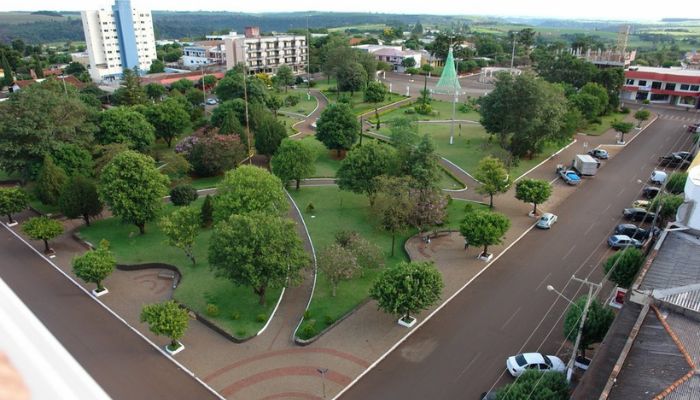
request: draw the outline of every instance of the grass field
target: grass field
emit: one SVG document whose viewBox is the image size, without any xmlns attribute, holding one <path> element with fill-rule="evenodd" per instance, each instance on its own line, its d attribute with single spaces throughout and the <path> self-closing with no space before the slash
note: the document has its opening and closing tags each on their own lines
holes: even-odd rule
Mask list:
<svg viewBox="0 0 700 400">
<path fill-rule="evenodd" d="M 342 95 L 350 96 L 350 103 L 353 113 L 358 116 L 365 113 L 375 110 L 375 106 L 376 105 L 364 102 L 364 92 L 356 92 L 352 95 L 348 92 L 342 92 Z M 391 96 L 387 96 L 384 102 L 377 104 L 377 107 L 381 107 L 403 99 L 405 97 L 394 94 Z M 338 94 L 330 91 L 330 90 L 323 91 L 332 104 L 338 101 Z"/>
<path fill-rule="evenodd" d="M 436 113 L 433 115 L 423 115 L 415 113 L 407 115 L 406 110 L 414 107 L 414 105 L 408 105 L 392 111 L 380 116 L 381 122 L 389 122 L 394 119 L 401 118 L 408 118 L 421 121 L 444 120 L 448 120 L 452 118 L 452 103 L 448 102 L 433 100 L 430 105 Z M 465 120 L 479 121 L 480 115 L 475 111 L 464 113 L 459 110 L 459 104 L 456 105 L 455 114 L 456 119 Z"/>
<path fill-rule="evenodd" d="M 336 232 L 343 230 L 352 230 L 358 232 L 362 237 L 379 246 L 384 255 L 385 264 L 384 268 L 390 268 L 402 261 L 407 261 L 408 257 L 403 248 L 406 239 L 417 232 L 410 230 L 396 236 L 395 255 L 391 257 L 391 235 L 380 229 L 376 223 L 377 218 L 372 212 L 366 197 L 352 193 L 341 191 L 336 187 L 306 187 L 298 191 L 290 192 L 295 201 L 301 209 L 305 209 L 307 204 L 313 203 L 315 208 L 313 216 L 304 212 L 304 217 L 317 253 L 333 242 Z M 302 327 L 311 323 L 318 333 L 334 321 L 351 311 L 366 299 L 370 288 L 380 272 L 382 268 L 365 270 L 362 275 L 340 283 L 338 287 L 336 297 L 332 297 L 332 288 L 324 275 L 319 272 L 313 298 L 306 318 Z M 456 230 L 464 214 L 465 202 L 453 201 L 448 206 L 448 221 L 444 227 Z"/>
<path fill-rule="evenodd" d="M 174 294 L 174 298 L 212 321 L 235 337 L 244 338 L 256 333 L 265 324 L 257 319 L 262 317 L 268 318 L 280 295 L 281 289 L 268 290 L 266 306 L 258 306 L 258 298 L 249 287 L 237 286 L 225 279 L 216 277 L 209 267 L 207 259 L 207 251 L 209 239 L 212 233 L 211 229 L 205 230 L 198 236 L 194 251 L 197 264 L 193 266 L 182 250 L 166 245 L 166 240 L 156 223 L 147 223 L 145 235 L 139 235 L 136 226 L 124 224 L 117 217 L 96 221 L 91 226 L 82 228 L 79 235 L 92 243 L 97 243 L 102 239 L 107 239 L 119 263 L 132 264 L 159 262 L 177 266 L 182 274 L 182 279 Z M 207 304 L 216 304 L 221 314 L 215 317 L 206 315 Z M 165 208 L 165 213 L 174 211 L 174 207 L 170 205 Z M 200 207 L 203 200 L 199 199 L 193 206 Z"/>
<path fill-rule="evenodd" d="M 603 116 L 600 124 L 591 124 L 581 131 L 584 133 L 593 136 L 597 136 L 601 135 L 611 128 L 611 124 L 616 120 L 624 120 L 626 116 L 625 114 L 617 113 L 612 113 L 614 114 Z"/>
<path fill-rule="evenodd" d="M 311 114 L 317 106 L 317 99 L 313 96 L 307 97 L 307 89 L 298 88 L 298 89 L 289 90 L 286 94 L 283 90 L 278 95 L 284 97 L 293 94 L 299 95 L 300 101 L 297 105 L 293 106 L 286 106 L 279 109 L 282 111 L 292 112 L 307 115 Z"/>
<path fill-rule="evenodd" d="M 293 127 L 295 124 L 303 120 L 299 117 L 293 116 L 288 115 L 278 114 L 277 119 L 280 122 L 287 128 L 287 134 L 290 135 L 296 134 L 297 132 Z"/>
</svg>

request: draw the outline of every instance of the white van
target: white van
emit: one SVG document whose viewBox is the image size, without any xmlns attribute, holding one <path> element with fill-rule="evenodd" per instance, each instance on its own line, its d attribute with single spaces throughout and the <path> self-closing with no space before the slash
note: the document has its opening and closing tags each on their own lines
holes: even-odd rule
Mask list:
<svg viewBox="0 0 700 400">
<path fill-rule="evenodd" d="M 664 184 L 667 178 L 667 173 L 663 171 L 662 171 L 657 170 L 653 171 L 649 178 L 651 182 L 655 184 L 662 185 Z"/>
</svg>

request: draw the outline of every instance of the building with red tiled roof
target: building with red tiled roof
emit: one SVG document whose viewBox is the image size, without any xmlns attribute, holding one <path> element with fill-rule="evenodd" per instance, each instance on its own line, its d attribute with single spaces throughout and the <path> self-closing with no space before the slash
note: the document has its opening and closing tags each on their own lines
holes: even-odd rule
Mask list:
<svg viewBox="0 0 700 400">
<path fill-rule="evenodd" d="M 87 85 L 75 77 L 71 75 L 65 76 L 58 76 L 50 78 L 45 78 L 25 80 L 14 81 L 10 88 L 11 92 L 15 92 L 27 87 L 33 84 L 38 83 L 44 82 L 48 79 L 56 79 L 62 81 L 66 84 L 74 87 L 79 90 L 85 87 Z"/>
<path fill-rule="evenodd" d="M 158 83 L 165 86 L 169 85 L 181 79 L 187 79 L 194 82 L 198 82 L 202 77 L 202 71 L 190 71 L 192 72 L 178 73 L 165 73 L 151 74 L 141 77 L 140 80 L 142 84 L 154 83 Z M 212 75 L 218 79 L 222 79 L 224 76 L 224 72 L 205 72 L 204 75 Z"/>
<path fill-rule="evenodd" d="M 664 68 L 633 66 L 626 70 L 622 98 L 626 100 L 634 100 L 641 101 L 648 100 L 653 103 L 668 104 L 689 108 L 700 108 L 700 70 L 673 68 Z"/>
</svg>

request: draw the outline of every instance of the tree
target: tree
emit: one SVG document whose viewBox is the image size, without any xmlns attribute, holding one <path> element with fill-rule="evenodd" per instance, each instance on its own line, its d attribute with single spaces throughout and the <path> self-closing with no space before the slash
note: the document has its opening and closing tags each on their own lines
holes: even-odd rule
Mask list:
<svg viewBox="0 0 700 400">
<path fill-rule="evenodd" d="M 145 322 L 149 325 L 149 329 L 153 334 L 167 336 L 172 342 L 167 346 L 172 352 L 182 345 L 178 342 L 183 336 L 188 327 L 189 319 L 188 313 L 186 309 L 180 307 L 173 299 L 167 302 L 156 304 L 152 304 L 144 306 L 141 312 L 140 317 L 141 322 Z"/>
<path fill-rule="evenodd" d="M 246 157 L 246 146 L 241 141 L 239 135 L 206 135 L 208 136 L 199 137 L 187 156 L 194 172 L 198 176 L 202 177 L 215 176 L 234 168 Z"/>
<path fill-rule="evenodd" d="M 481 210 L 474 210 L 473 212 L 467 213 L 460 226 L 460 232 L 470 245 L 479 246 L 483 246 L 483 251 L 481 255 L 485 257 L 488 255 L 488 246 L 493 245 L 500 244 L 510 226 L 510 221 L 506 216 L 500 213 Z"/>
<path fill-rule="evenodd" d="M 669 177 L 666 183 L 666 187 L 667 191 L 673 194 L 679 194 L 684 192 L 687 179 L 688 179 L 688 172 L 673 172 Z"/>
<path fill-rule="evenodd" d="M 200 210 L 201 223 L 202 227 L 207 228 L 211 226 L 213 222 L 213 201 L 211 195 L 207 194 Z"/>
<path fill-rule="evenodd" d="M 350 250 L 336 243 L 333 243 L 322 250 L 318 257 L 318 268 L 325 276 L 331 285 L 332 289 L 332 297 L 336 297 L 337 287 L 341 280 L 346 280 L 350 279 L 357 273 L 360 268 L 355 257 Z"/>
<path fill-rule="evenodd" d="M 429 189 L 435 187 L 440 175 L 439 156 L 437 155 L 434 143 L 429 135 L 425 134 L 415 147 L 411 147 L 399 152 L 399 161 L 402 173 L 412 177 L 416 188 L 423 189 Z M 401 159 L 402 155 L 405 158 Z"/>
<path fill-rule="evenodd" d="M 152 158 L 133 151 L 127 150 L 115 156 L 112 160 L 102 171 L 98 190 L 101 200 L 109 206 L 115 216 L 120 217 L 124 222 L 133 224 L 138 227 L 141 234 L 145 233 L 145 223 L 151 221 L 157 217 L 163 206 L 163 198 L 167 193 L 167 187 L 169 183 L 169 179 L 158 171 Z"/>
<path fill-rule="evenodd" d="M 644 109 L 640 109 L 634 114 L 634 118 L 638 121 L 638 127 L 641 127 L 642 123 L 650 118 L 651 114 L 649 110 Z"/>
<path fill-rule="evenodd" d="M 337 74 L 338 91 L 350 91 L 352 96 L 356 92 L 362 90 L 365 86 L 368 80 L 367 73 L 361 64 L 356 62 L 347 62 L 339 67 Z"/>
<path fill-rule="evenodd" d="M 0 52 L 0 65 L 4 72 L 4 77 L 2 81 L 0 81 L 0 87 L 5 86 L 11 86 L 14 80 L 12 70 L 8 60 L 7 59 L 4 52 Z"/>
<path fill-rule="evenodd" d="M 156 137 L 162 139 L 167 143 L 168 147 L 171 147 L 172 140 L 187 129 L 190 124 L 190 117 L 184 106 L 174 98 L 170 98 L 162 102 L 149 106 L 145 111 L 145 115 L 148 120 L 155 129 Z"/>
<path fill-rule="evenodd" d="M 149 122 L 144 115 L 128 107 L 114 107 L 99 113 L 99 125 L 100 129 L 95 136 L 97 142 L 104 145 L 114 143 L 126 143 L 130 148 L 144 153 L 155 141 L 155 129 Z"/>
<path fill-rule="evenodd" d="M 116 265 L 116 261 L 109 249 L 109 244 L 106 240 L 102 240 L 97 248 L 89 251 L 82 255 L 74 258 L 72 262 L 72 267 L 76 276 L 88 283 L 95 283 L 97 287 L 96 292 L 101 292 L 105 289 L 101 284 L 113 271 Z"/>
<path fill-rule="evenodd" d="M 318 155 L 310 145 L 305 141 L 287 139 L 282 141 L 277 152 L 271 161 L 272 172 L 282 180 L 283 184 L 293 179 L 296 181 L 296 189 L 300 190 L 300 181 L 313 175 L 315 171 L 315 162 Z"/>
<path fill-rule="evenodd" d="M 295 224 L 290 220 L 274 215 L 261 212 L 239 215 L 232 215 L 215 226 L 209 247 L 209 263 L 218 276 L 231 280 L 234 284 L 250 286 L 259 297 L 259 304 L 264 305 L 266 301 L 265 295 L 268 288 L 275 288 L 295 284 L 301 280 L 301 269 L 308 267 L 309 259 L 296 232 Z"/>
<path fill-rule="evenodd" d="M 266 98 L 266 106 L 272 111 L 275 118 L 276 118 L 278 114 L 278 110 L 284 106 L 284 102 L 280 96 L 275 95 L 271 95 Z"/>
<path fill-rule="evenodd" d="M 228 220 L 231 215 L 258 212 L 274 215 L 284 215 L 287 211 L 289 206 L 280 179 L 261 168 L 248 165 L 244 165 L 232 171 L 227 172 L 219 186 L 218 193 L 214 200 L 214 220 L 218 222 Z"/>
<path fill-rule="evenodd" d="M 52 205 L 58 204 L 58 200 L 63 189 L 67 182 L 68 178 L 63 169 L 55 165 L 51 156 L 45 156 L 42 167 L 39 172 L 36 183 L 37 185 L 37 194 L 40 201 L 45 204 Z"/>
<path fill-rule="evenodd" d="M 171 91 L 174 90 L 178 91 L 183 94 L 184 94 L 190 89 L 194 88 L 194 82 L 186 78 L 182 78 L 172 83 L 170 86 Z"/>
<path fill-rule="evenodd" d="M 627 122 L 614 120 L 611 124 L 611 126 L 616 132 L 620 133 L 620 143 L 624 143 L 624 135 L 630 131 L 633 128 L 634 124 Z"/>
<path fill-rule="evenodd" d="M 0 187 L 0 215 L 6 215 L 10 224 L 14 223 L 12 216 L 12 214 L 20 212 L 24 210 L 28 207 L 29 197 L 21 188 L 4 188 Z"/>
<path fill-rule="evenodd" d="M 285 126 L 274 118 L 268 116 L 262 119 L 255 132 L 255 147 L 258 152 L 268 157 L 268 161 L 272 155 L 275 154 L 283 139 L 287 138 L 287 130 Z"/>
<path fill-rule="evenodd" d="M 44 253 L 48 254 L 52 251 L 49 245 L 48 241 L 57 237 L 63 233 L 63 227 L 59 221 L 43 216 L 38 217 L 33 217 L 26 221 L 22 226 L 22 230 L 33 240 L 43 240 L 45 247 Z"/>
<path fill-rule="evenodd" d="M 569 384 L 564 373 L 548 371 L 526 370 L 523 374 L 519 376 L 515 382 L 506 385 L 496 391 L 496 400 L 521 400 L 525 399 L 536 400 L 569 400 Z"/>
<path fill-rule="evenodd" d="M 396 234 L 407 228 L 410 223 L 413 212 L 413 204 L 409 196 L 410 184 L 410 178 L 406 177 L 379 176 L 376 180 L 376 184 L 378 192 L 378 206 L 376 211 L 380 227 L 392 235 L 391 250 L 391 256 L 394 257 Z"/>
<path fill-rule="evenodd" d="M 64 74 L 78 76 L 83 73 L 87 71 L 85 67 L 81 63 L 77 62 L 71 62 L 64 70 Z"/>
<path fill-rule="evenodd" d="M 113 95 L 113 102 L 117 105 L 122 105 L 131 106 L 146 103 L 146 94 L 141 85 L 137 66 L 133 69 L 124 69 L 123 73 L 121 86 Z"/>
<path fill-rule="evenodd" d="M 578 110 L 580 111 L 587 121 L 592 122 L 596 121 L 599 117 L 602 111 L 607 104 L 602 104 L 598 98 L 593 95 L 586 93 L 578 93 L 571 96 L 569 99 L 570 104 Z"/>
<path fill-rule="evenodd" d="M 370 297 L 378 301 L 378 307 L 388 313 L 397 315 L 407 322 L 411 319 L 411 315 L 426 309 L 436 303 L 440 298 L 444 285 L 441 275 L 432 262 L 407 262 L 403 261 L 394 267 L 384 270 L 370 290 Z"/>
<path fill-rule="evenodd" d="M 146 94 L 149 99 L 155 101 L 160 101 L 166 93 L 166 88 L 162 85 L 158 83 L 149 83 L 143 87 Z"/>
<path fill-rule="evenodd" d="M 633 282 L 639 270 L 642 266 L 644 262 L 644 255 L 639 249 L 633 248 L 627 248 L 618 252 L 607 258 L 603 266 L 606 275 L 610 274 L 609 279 L 620 287 L 629 288 Z"/>
<path fill-rule="evenodd" d="M 196 188 L 191 185 L 184 184 L 176 186 L 170 190 L 170 199 L 172 203 L 177 206 L 187 206 L 198 198 L 198 194 Z"/>
<path fill-rule="evenodd" d="M 294 84 L 295 80 L 294 74 L 291 68 L 288 65 L 284 64 L 278 68 L 276 75 L 278 82 L 283 85 L 285 89 L 286 94 L 288 87 Z"/>
<path fill-rule="evenodd" d="M 321 142 L 330 150 L 336 150 L 338 156 L 340 156 L 340 150 L 349 150 L 358 138 L 359 124 L 356 117 L 352 112 L 348 105 L 340 103 L 329 105 L 322 113 L 317 122 L 316 137 Z"/>
<path fill-rule="evenodd" d="M 552 189 L 549 183 L 545 180 L 533 179 L 524 179 L 516 183 L 516 199 L 529 203 L 533 203 L 533 209 L 532 214 L 537 216 L 537 205 L 543 203 L 548 200 L 552 193 Z"/>
<path fill-rule="evenodd" d="M 162 73 L 165 71 L 165 65 L 161 60 L 157 59 L 153 60 L 152 59 L 152 63 L 149 69 L 149 74 Z"/>
<path fill-rule="evenodd" d="M 337 173 L 337 184 L 340 189 L 368 196 L 369 202 L 372 207 L 379 188 L 379 183 L 376 178 L 387 173 L 387 172 L 394 163 L 396 153 L 394 149 L 387 145 L 382 143 L 370 142 L 360 147 L 356 147 L 348 153 L 347 157 L 342 161 Z"/>
<path fill-rule="evenodd" d="M 409 195 L 411 203 L 409 218 L 409 223 L 420 231 L 421 233 L 429 228 L 443 224 L 447 216 L 448 197 L 440 189 L 432 187 L 418 189 L 413 189 L 409 191 Z"/>
<path fill-rule="evenodd" d="M 679 207 L 684 203 L 685 199 L 683 195 L 662 193 L 656 196 L 651 202 L 648 209 L 657 211 L 661 226 L 665 225 L 665 221 L 675 220 L 676 215 Z"/>
<path fill-rule="evenodd" d="M 94 164 L 91 152 L 85 147 L 81 145 L 72 143 L 59 142 L 55 144 L 51 152 L 51 157 L 57 166 L 61 168 L 69 177 L 81 175 L 84 176 L 91 176 L 94 172 Z"/>
<path fill-rule="evenodd" d="M 551 52 L 543 55 L 536 63 L 536 70 L 539 76 L 552 83 L 558 83 L 562 82 L 571 84 L 576 88 L 582 88 L 586 83 L 591 82 L 597 73 L 596 66 L 585 60 L 580 59 L 570 54 L 556 53 Z"/>
<path fill-rule="evenodd" d="M 162 218 L 159 225 L 162 231 L 167 238 L 169 245 L 183 250 L 186 256 L 191 260 L 194 266 L 196 263 L 193 249 L 196 238 L 200 231 L 201 219 L 200 211 L 191 207 L 183 207 L 177 209 L 169 215 Z"/>
<path fill-rule="evenodd" d="M 604 307 L 597 299 L 593 299 L 586 315 L 579 346 L 577 351 L 581 351 L 581 355 L 585 358 L 585 352 L 592 344 L 601 342 L 604 338 L 608 330 L 614 319 L 615 315 L 612 310 Z M 582 313 L 587 301 L 587 296 L 581 296 L 573 304 L 568 307 L 564 322 L 564 335 L 569 341 L 574 342 L 578 334 Z"/>
<path fill-rule="evenodd" d="M 381 125 L 380 122 L 380 117 L 378 111 L 378 105 L 384 101 L 388 92 L 387 88 L 384 84 L 380 82 L 373 81 L 368 83 L 364 94 L 364 98 L 365 102 L 374 104 L 375 110 L 375 116 L 377 120 L 376 129 L 379 130 Z"/>
<path fill-rule="evenodd" d="M 608 109 L 609 100 L 607 91 L 604 87 L 596 83 L 592 82 L 587 82 L 581 89 L 579 93 L 588 94 L 595 97 L 598 101 L 600 109 L 599 108 L 598 116 L 601 116 L 607 113 Z"/>
<path fill-rule="evenodd" d="M 414 58 L 412 57 L 407 57 L 403 59 L 402 58 L 401 65 L 402 67 L 407 68 L 413 68 L 416 66 L 416 62 Z"/>
<path fill-rule="evenodd" d="M 359 51 L 355 50 L 355 55 L 357 62 L 361 65 L 365 72 L 367 78 L 366 83 L 375 80 L 378 66 L 378 62 L 374 55 L 364 51 Z"/>
<path fill-rule="evenodd" d="M 348 230 L 337 231 L 335 235 L 335 243 L 348 250 L 350 253 L 356 260 L 359 267 L 364 269 L 369 268 L 377 268 L 384 265 L 383 255 L 380 248 L 366 239 L 360 236 L 357 232 Z"/>
<path fill-rule="evenodd" d="M 510 186 L 511 182 L 508 172 L 501 160 L 491 156 L 488 156 L 481 159 L 478 165 L 475 175 L 476 180 L 480 181 L 480 186 L 476 189 L 478 193 L 488 195 L 490 196 L 490 203 L 489 207 L 493 209 L 493 195 L 500 193 L 505 193 Z"/>
<path fill-rule="evenodd" d="M 64 216 L 71 219 L 75 218 L 82 217 L 86 225 L 90 227 L 90 219 L 100 214 L 103 209 L 103 205 L 99 198 L 96 185 L 92 180 L 81 176 L 75 176 L 70 180 L 61 193 L 58 204 L 60 209 Z"/>
<path fill-rule="evenodd" d="M 215 86 L 217 82 L 217 80 L 216 76 L 212 75 L 205 75 L 202 79 L 202 84 L 207 88 L 211 88 Z"/>
</svg>

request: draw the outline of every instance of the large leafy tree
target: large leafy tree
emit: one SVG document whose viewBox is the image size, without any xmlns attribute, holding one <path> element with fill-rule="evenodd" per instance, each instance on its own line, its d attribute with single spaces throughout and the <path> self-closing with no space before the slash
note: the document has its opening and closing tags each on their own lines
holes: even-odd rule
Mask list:
<svg viewBox="0 0 700 400">
<path fill-rule="evenodd" d="M 116 105 L 122 105 L 131 106 L 141 104 L 145 104 L 147 100 L 146 93 L 141 85 L 138 70 L 136 67 L 133 69 L 124 69 L 123 73 L 121 86 L 113 95 L 113 103 Z"/>
<path fill-rule="evenodd" d="M 281 179 L 284 184 L 292 179 L 296 181 L 296 189 L 299 190 L 301 180 L 313 175 L 315 171 L 315 161 L 318 155 L 307 141 L 292 140 L 288 139 L 282 141 L 277 152 L 271 161 L 272 172 Z"/>
<path fill-rule="evenodd" d="M 268 159 L 275 154 L 283 139 L 287 137 L 287 131 L 285 126 L 273 117 L 269 116 L 262 119 L 261 123 L 257 126 L 254 137 L 255 141 L 255 147 L 258 152 L 268 157 Z"/>
<path fill-rule="evenodd" d="M 43 216 L 31 218 L 22 224 L 22 229 L 32 240 L 43 240 L 45 247 L 45 253 L 50 253 L 51 249 L 49 245 L 49 241 L 57 237 L 63 233 L 63 227 L 59 221 Z"/>
<path fill-rule="evenodd" d="M 576 88 L 581 88 L 587 83 L 592 81 L 597 74 L 597 69 L 593 64 L 569 54 L 549 52 L 540 57 L 536 65 L 536 70 L 538 74 L 546 80 L 553 83 L 567 83 L 572 85 Z"/>
<path fill-rule="evenodd" d="M 162 218 L 160 222 L 160 228 L 168 240 L 169 245 L 183 250 L 185 254 L 191 261 L 194 266 L 196 262 L 193 249 L 196 238 L 199 233 L 201 224 L 201 216 L 200 211 L 192 207 L 182 207 L 177 209 L 169 215 Z"/>
<path fill-rule="evenodd" d="M 214 199 L 214 221 L 227 221 L 231 215 L 255 212 L 261 212 L 276 215 L 283 215 L 289 208 L 281 180 L 264 169 L 254 166 L 244 165 L 232 171 L 227 172 L 219 186 L 218 193 Z"/>
<path fill-rule="evenodd" d="M 217 275 L 228 279 L 238 285 L 251 286 L 255 294 L 259 295 L 259 304 L 265 304 L 267 289 L 296 284 L 301 280 L 301 270 L 309 265 L 309 260 L 296 233 L 296 227 L 292 221 L 278 216 L 259 212 L 233 216 L 216 224 L 209 246 L 209 262 Z"/>
<path fill-rule="evenodd" d="M 95 283 L 97 287 L 96 292 L 100 292 L 104 290 L 102 283 L 113 271 L 116 265 L 115 258 L 109 249 L 109 244 L 106 240 L 102 240 L 97 248 L 73 259 L 72 264 L 74 273 L 82 280 L 89 283 Z"/>
<path fill-rule="evenodd" d="M 411 315 L 428 308 L 439 300 L 444 284 L 441 275 L 432 262 L 402 262 L 394 267 L 385 269 L 370 290 L 370 297 L 378 301 L 378 307 L 388 313 L 395 314 L 405 320 L 409 320 Z"/>
<path fill-rule="evenodd" d="M 4 188 L 0 187 L 0 215 L 6 215 L 9 223 L 14 223 L 12 216 L 12 214 L 20 212 L 24 210 L 28 207 L 29 197 L 21 188 Z"/>
<path fill-rule="evenodd" d="M 466 214 L 460 226 L 460 232 L 470 245 L 479 246 L 483 246 L 482 256 L 488 255 L 488 246 L 500 244 L 510 226 L 510 220 L 504 215 L 500 213 L 481 210 L 475 210 Z"/>
<path fill-rule="evenodd" d="M 391 250 L 391 256 L 393 257 L 395 253 L 395 242 L 396 234 L 406 229 L 410 225 L 413 212 L 414 204 L 409 194 L 411 183 L 411 179 L 407 177 L 379 176 L 376 180 L 376 185 L 378 193 L 378 207 L 376 207 L 376 212 L 380 227 L 392 235 Z"/>
<path fill-rule="evenodd" d="M 167 92 L 166 88 L 162 85 L 158 83 L 149 83 L 143 87 L 146 94 L 149 99 L 153 101 L 160 101 Z"/>
<path fill-rule="evenodd" d="M 316 135 L 317 139 L 325 145 L 328 149 L 337 151 L 339 157 L 341 150 L 349 150 L 356 141 L 358 137 L 359 124 L 356 117 L 352 112 L 349 106 L 345 104 L 340 103 L 330 105 L 323 111 L 317 123 Z"/>
<path fill-rule="evenodd" d="M 127 223 L 135 224 L 138 228 L 141 234 L 145 234 L 145 224 L 158 216 L 163 206 L 163 197 L 167 194 L 168 178 L 156 169 L 154 161 L 151 157 L 129 150 L 116 155 L 112 160 L 102 171 L 98 191 L 103 202 L 109 206 L 113 213 Z"/>
<path fill-rule="evenodd" d="M 435 145 L 430 136 L 426 134 L 423 136 L 415 147 L 412 146 L 404 151 L 399 150 L 399 162 L 403 173 L 409 176 L 413 179 L 415 188 L 426 189 L 434 187 L 439 180 L 440 173 L 439 158 L 436 151 Z"/>
<path fill-rule="evenodd" d="M 61 193 L 58 204 L 61 211 L 67 218 L 75 218 L 82 217 L 86 225 L 90 227 L 90 219 L 100 214 L 103 209 L 103 205 L 99 198 L 96 185 L 92 180 L 81 176 L 74 176 L 67 184 Z"/>
<path fill-rule="evenodd" d="M 162 102 L 151 105 L 145 109 L 145 115 L 149 122 L 155 129 L 155 133 L 156 137 L 162 139 L 167 143 L 168 147 L 172 145 L 172 140 L 186 130 L 190 124 L 190 116 L 182 103 L 173 98 L 171 98 Z"/>
<path fill-rule="evenodd" d="M 152 304 L 144 306 L 141 312 L 140 317 L 141 322 L 147 323 L 151 332 L 157 335 L 162 335 L 167 337 L 172 341 L 168 346 L 171 351 L 175 350 L 181 346 L 177 341 L 183 337 L 189 323 L 189 318 L 187 310 L 179 306 L 173 299 L 167 302 L 156 304 Z"/>
<path fill-rule="evenodd" d="M 447 217 L 447 212 L 448 198 L 440 189 L 431 187 L 420 189 L 413 189 L 409 192 L 411 204 L 409 219 L 410 224 L 422 232 L 432 227 L 442 225 Z"/>
<path fill-rule="evenodd" d="M 532 370 L 528 370 L 519 376 L 515 382 L 508 384 L 496 391 L 496 400 L 522 400 L 526 399 L 535 400 L 569 400 L 569 383 L 567 382 L 565 374 L 556 372 Z"/>
<path fill-rule="evenodd" d="M 585 352 L 592 344 L 601 342 L 604 338 L 608 330 L 614 319 L 615 315 L 612 310 L 604 307 L 597 299 L 593 299 L 590 304 L 583 327 L 581 339 L 577 350 L 585 357 Z M 582 296 L 569 306 L 564 321 L 564 335 L 569 341 L 574 342 L 578 333 L 582 315 L 584 309 L 587 301 L 587 296 Z"/>
<path fill-rule="evenodd" d="M 360 270 L 360 266 L 350 250 L 336 243 L 333 243 L 322 250 L 318 256 L 318 268 L 330 284 L 332 289 L 332 297 L 336 297 L 337 287 L 341 281 L 350 279 Z"/>
<path fill-rule="evenodd" d="M 128 144 L 130 148 L 142 152 L 146 151 L 155 141 L 155 129 L 149 122 L 144 115 L 132 109 L 125 107 L 115 107 L 104 111 L 100 115 L 100 120 L 99 124 L 100 130 L 96 133 L 95 138 L 99 143 L 104 145 L 112 143 L 124 143 Z"/>
<path fill-rule="evenodd" d="M 4 78 L 0 82 L 0 87 L 4 86 L 8 86 L 12 85 L 13 81 L 13 76 L 12 69 L 4 51 L 0 51 L 0 65 L 4 72 Z"/>
<path fill-rule="evenodd" d="M 188 155 L 188 159 L 195 174 L 201 177 L 215 176 L 234 168 L 246 158 L 246 147 L 241 141 L 239 135 L 208 135 L 199 138 L 192 148 Z"/>
<path fill-rule="evenodd" d="M 292 70 L 288 65 L 284 64 L 279 67 L 276 74 L 277 81 L 285 88 L 285 92 L 287 92 L 289 86 L 293 85 L 295 80 L 294 74 Z"/>
<path fill-rule="evenodd" d="M 68 85 L 65 89 L 54 79 L 48 79 L 42 83 L 32 85 L 12 95 L 8 101 L 0 103 L 0 168 L 10 173 L 21 173 L 24 179 L 33 179 L 47 154 L 55 155 L 62 144 L 74 144 L 85 148 L 91 141 L 95 126 L 92 122 L 93 111 L 81 101 L 76 90 Z"/>
<path fill-rule="evenodd" d="M 51 156 L 45 156 L 43 164 L 39 172 L 36 183 L 36 189 L 39 200 L 45 204 L 54 205 L 58 204 L 59 197 L 68 180 L 68 177 L 63 169 L 55 165 L 55 164 Z"/>
<path fill-rule="evenodd" d="M 602 104 L 598 98 L 591 94 L 587 93 L 577 93 L 568 98 L 571 105 L 580 111 L 587 121 L 592 122 L 597 120 L 607 104 Z"/>
<path fill-rule="evenodd" d="M 225 77 L 219 81 L 214 91 L 218 98 L 222 101 L 226 101 L 236 99 L 244 99 L 245 93 L 244 87 L 247 88 L 247 94 L 249 102 L 264 103 L 266 96 L 266 90 L 264 84 L 258 78 L 250 77 L 245 79 L 245 87 L 243 74 L 234 69 L 226 73 Z"/>
<path fill-rule="evenodd" d="M 337 183 L 340 189 L 368 196 L 369 202 L 372 207 L 379 188 L 379 183 L 376 178 L 387 173 L 394 164 L 396 153 L 394 149 L 386 144 L 371 142 L 360 146 L 356 147 L 348 153 L 347 157 L 343 160 L 337 173 Z"/>
<path fill-rule="evenodd" d="M 511 185 L 512 181 L 505 166 L 502 161 L 494 157 L 488 156 L 480 160 L 475 177 L 480 183 L 476 190 L 481 194 L 489 195 L 490 199 L 490 208 L 493 208 L 493 195 L 501 193 L 505 193 Z"/>
<path fill-rule="evenodd" d="M 598 101 L 600 108 L 597 115 L 600 116 L 606 114 L 608 110 L 609 102 L 608 93 L 605 87 L 593 82 L 588 82 L 580 89 L 580 93 L 587 94 L 595 97 Z"/>
<path fill-rule="evenodd" d="M 387 88 L 384 84 L 380 82 L 373 81 L 368 83 L 364 94 L 364 98 L 365 102 L 373 104 L 375 107 L 375 116 L 377 120 L 376 129 L 380 129 L 381 125 L 380 121 L 380 117 L 378 111 L 378 105 L 384 101 L 388 92 Z M 412 60 L 412 57 L 407 59 Z"/>
<path fill-rule="evenodd" d="M 360 91 L 364 88 L 368 81 L 367 72 L 359 62 L 348 62 L 339 67 L 336 74 L 337 75 L 338 91 L 350 91 L 352 96 L 356 92 Z"/>
<path fill-rule="evenodd" d="M 549 183 L 545 180 L 533 179 L 524 179 L 516 183 L 516 199 L 529 203 L 533 203 L 533 215 L 537 215 L 537 205 L 543 203 L 548 200 L 552 193 L 552 189 Z"/>
<path fill-rule="evenodd" d="M 606 276 L 609 273 L 609 279 L 620 287 L 627 288 L 633 283 L 634 279 L 644 262 L 644 255 L 639 249 L 633 248 L 627 248 L 618 252 L 607 258 L 603 265 Z"/>
<path fill-rule="evenodd" d="M 619 121 L 616 120 L 611 123 L 612 130 L 613 129 L 620 134 L 620 142 L 624 142 L 624 136 L 625 134 L 630 132 L 634 126 L 632 123 L 623 121 Z"/>
</svg>

